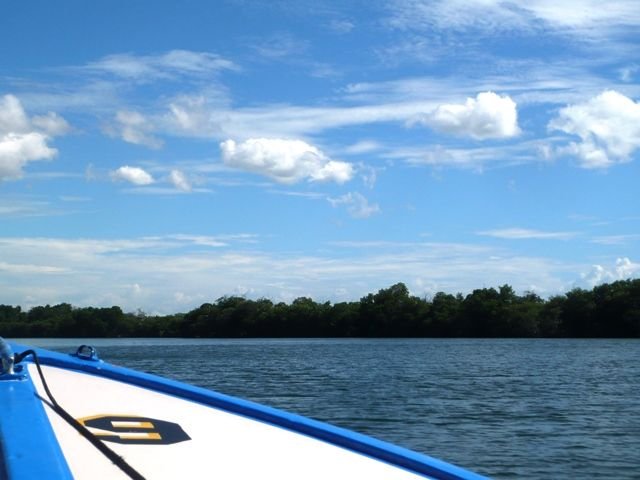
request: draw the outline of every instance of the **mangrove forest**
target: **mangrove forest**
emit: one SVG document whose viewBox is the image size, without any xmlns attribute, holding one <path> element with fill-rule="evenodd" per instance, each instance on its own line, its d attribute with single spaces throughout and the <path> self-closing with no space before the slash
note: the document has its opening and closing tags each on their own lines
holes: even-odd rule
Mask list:
<svg viewBox="0 0 640 480">
<path fill-rule="evenodd" d="M 599 285 L 590 290 L 576 288 L 564 294 L 544 299 L 534 293 L 516 294 L 511 286 L 477 289 L 466 295 L 441 293 L 428 297 L 413 296 L 402 282 L 366 296 L 357 301 L 335 303 L 327 302 L 319 303 L 308 297 L 297 298 L 291 303 L 275 303 L 268 299 L 253 300 L 238 296 L 224 296 L 211 303 L 205 303 L 189 312 L 169 315 L 148 315 L 142 312 L 125 313 L 118 305 L 106 308 L 76 307 L 66 303 L 33 307 L 24 312 L 20 306 L 0 305 L 0 335 L 7 337 L 199 337 L 207 338 L 301 337 L 513 337 L 640 338 L 640 278 Z"/>
</svg>

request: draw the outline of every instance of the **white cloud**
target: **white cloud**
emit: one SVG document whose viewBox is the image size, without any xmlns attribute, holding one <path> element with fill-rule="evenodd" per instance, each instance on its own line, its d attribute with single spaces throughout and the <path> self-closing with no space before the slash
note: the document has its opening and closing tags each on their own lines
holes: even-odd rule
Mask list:
<svg viewBox="0 0 640 480">
<path fill-rule="evenodd" d="M 640 104 L 617 92 L 608 90 L 584 102 L 568 106 L 560 110 L 558 116 L 551 121 L 547 127 L 551 130 L 557 130 L 580 137 L 581 143 L 572 142 L 567 146 L 559 149 L 558 154 L 567 153 L 577 156 L 583 168 L 607 168 L 613 165 L 630 161 L 632 155 L 640 146 Z"/>
<path fill-rule="evenodd" d="M 604 245 L 625 245 L 635 241 L 640 240 L 640 234 L 623 234 L 621 235 L 613 235 L 601 236 L 593 238 L 591 242 Z"/>
<path fill-rule="evenodd" d="M 18 264 L 4 262 L 0 262 L 0 272 L 25 275 L 34 274 L 56 274 L 63 273 L 68 270 L 64 268 L 44 265 Z"/>
<path fill-rule="evenodd" d="M 333 19 L 329 24 L 330 30 L 336 33 L 341 34 L 346 34 L 351 32 L 355 27 L 354 23 L 348 20 L 340 19 Z"/>
<path fill-rule="evenodd" d="M 304 198 L 311 200 L 319 200 L 326 199 L 326 195 L 318 192 L 310 192 L 306 191 L 304 192 L 298 191 L 294 191 L 289 189 L 283 190 L 271 189 L 267 191 L 272 194 L 282 195 L 286 196 Z"/>
<path fill-rule="evenodd" d="M 48 139 L 44 134 L 34 132 L 23 134 L 18 134 L 8 133 L 0 136 L 0 180 L 5 179 L 13 179 L 20 178 L 23 173 L 23 169 L 28 162 L 34 161 L 51 159 L 57 154 L 57 150 L 50 148 L 47 144 Z"/>
<path fill-rule="evenodd" d="M 183 95 L 171 100 L 165 115 L 156 121 L 167 133 L 205 138 L 215 138 L 222 139 L 231 138 L 245 140 L 252 138 L 299 138 L 325 131 L 349 126 L 388 122 L 404 122 L 436 107 L 437 103 L 430 101 L 417 101 L 342 107 L 338 106 L 328 106 L 324 107 L 285 105 L 280 104 L 257 107 L 230 109 L 226 97 L 216 97 L 215 91 L 212 95 Z"/>
<path fill-rule="evenodd" d="M 179 190 L 185 192 L 191 192 L 192 188 L 191 184 L 184 173 L 179 170 L 174 169 L 170 173 L 170 180 L 173 185 Z"/>
<path fill-rule="evenodd" d="M 365 186 L 371 189 L 374 187 L 377 180 L 378 171 L 385 169 L 383 168 L 375 168 L 369 165 L 362 163 L 358 164 L 358 170 L 361 178 Z"/>
<path fill-rule="evenodd" d="M 439 106 L 432 112 L 423 116 L 415 122 L 425 124 L 443 132 L 451 134 L 467 136 L 480 140 L 495 138 L 508 138 L 518 135 L 519 131 L 517 120 L 517 110 L 515 102 L 507 95 L 501 96 L 491 92 L 481 92 L 475 98 L 468 98 L 464 104 L 445 104 Z"/>
<path fill-rule="evenodd" d="M 195 96 L 182 96 L 175 99 L 169 104 L 168 108 L 169 112 L 165 116 L 166 121 L 169 125 L 169 128 L 187 133 L 208 137 L 217 130 L 212 124 L 210 117 L 211 112 L 215 109 L 215 106 L 209 106 L 205 97 L 201 95 Z"/>
<path fill-rule="evenodd" d="M 630 278 L 640 273 L 640 264 L 632 262 L 629 258 L 625 257 L 623 258 L 618 258 L 616 261 L 615 271 L 617 276 L 621 279 Z"/>
<path fill-rule="evenodd" d="M 625 257 L 617 259 L 614 266 L 610 267 L 604 266 L 597 264 L 592 266 L 591 270 L 586 274 L 582 274 L 582 281 L 590 288 L 600 284 L 614 281 L 627 279 L 636 277 L 640 275 L 640 264 L 632 262 L 629 258 Z"/>
<path fill-rule="evenodd" d="M 284 34 L 278 34 L 274 35 L 269 38 L 261 38 L 253 47 L 255 51 L 265 58 L 274 59 L 280 59 L 297 55 L 304 53 L 308 47 L 308 42 L 305 41 L 286 33 Z"/>
<path fill-rule="evenodd" d="M 537 140 L 532 140 L 507 145 L 487 146 L 468 148 L 449 148 L 438 145 L 425 149 L 425 147 L 406 147 L 390 149 L 383 156 L 393 159 L 400 159 L 412 165 L 421 166 L 429 166 L 437 168 L 444 167 L 452 167 L 481 172 L 488 168 L 495 168 L 534 163 L 548 162 L 550 160 L 545 154 L 548 145 Z"/>
<path fill-rule="evenodd" d="M 559 28 L 566 28 L 585 33 L 622 26 L 640 26 L 640 10 L 635 0 L 614 0 L 607 2 L 605 9 L 599 0 L 567 0 L 560 2 L 552 0 L 534 0 L 523 4 L 522 8 L 535 16 L 535 17 Z"/>
<path fill-rule="evenodd" d="M 508 228 L 504 229 L 497 229 L 477 232 L 478 235 L 495 237 L 496 238 L 520 240 L 521 239 L 541 239 L 564 240 L 568 240 L 576 236 L 577 232 L 548 232 L 536 230 L 519 228 Z"/>
<path fill-rule="evenodd" d="M 402 41 L 395 42 L 390 46 L 376 49 L 375 52 L 384 65 L 395 67 L 409 59 L 413 62 L 417 62 L 430 65 L 446 54 L 447 48 L 419 34 L 413 35 L 404 33 Z"/>
<path fill-rule="evenodd" d="M 388 23 L 395 28 L 425 30 L 429 29 L 456 30 L 464 30 L 472 28 L 490 32 L 515 30 L 531 33 L 544 30 L 556 30 L 560 32 L 592 37 L 600 36 L 614 28 L 640 26 L 640 11 L 636 0 L 614 0 L 607 2 L 605 9 L 599 0 L 567 0 L 559 2 L 554 0 L 532 0 L 516 3 L 498 0 L 397 0 L 390 5 L 392 13 Z"/>
<path fill-rule="evenodd" d="M 583 282 L 590 288 L 600 284 L 614 281 L 615 277 L 612 272 L 608 270 L 604 267 L 600 265 L 593 265 L 590 271 L 582 276 Z"/>
<path fill-rule="evenodd" d="M 228 166 L 267 176 L 281 183 L 292 184 L 305 179 L 312 181 L 331 181 L 342 183 L 349 181 L 353 176 L 354 172 L 351 164 L 333 160 L 324 155 L 319 149 L 300 140 L 292 140 L 260 138 L 253 138 L 239 144 L 230 139 L 220 143 L 223 161 Z"/>
<path fill-rule="evenodd" d="M 54 136 L 64 135 L 70 132 L 71 128 L 65 119 L 53 112 L 48 112 L 48 115 L 34 116 L 31 121 L 32 125 L 38 129 L 49 135 Z"/>
<path fill-rule="evenodd" d="M 329 198 L 328 200 L 332 206 L 345 206 L 350 215 L 355 218 L 367 218 L 380 212 L 379 204 L 370 204 L 366 198 L 361 194 L 357 192 L 350 192 L 337 198 Z"/>
<path fill-rule="evenodd" d="M 117 112 L 115 119 L 115 124 L 108 126 L 106 130 L 110 135 L 119 137 L 126 142 L 134 144 L 143 145 L 155 149 L 160 148 L 163 144 L 163 142 L 151 134 L 155 127 L 152 122 L 147 118 L 138 112 L 122 110 Z"/>
<path fill-rule="evenodd" d="M 0 217 L 23 217 L 50 216 L 56 213 L 51 207 L 51 204 L 47 201 L 38 200 L 27 198 L 13 198 L 4 196 L 0 205 Z"/>
<path fill-rule="evenodd" d="M 6 95 L 0 98 L 0 133 L 4 134 L 9 133 L 27 133 L 30 128 L 30 122 L 18 98 L 12 95 Z"/>
<path fill-rule="evenodd" d="M 612 79 L 594 73 L 591 64 L 577 58 L 572 61 L 565 59 L 557 60 L 545 58 L 544 61 L 530 58 L 510 59 L 499 57 L 491 60 L 492 66 L 485 68 L 478 68 L 467 74 L 454 73 L 443 77 L 424 76 L 408 77 L 376 82 L 364 82 L 348 84 L 343 90 L 344 99 L 352 102 L 382 104 L 396 102 L 427 102 L 433 105 L 430 109 L 423 109 L 422 112 L 428 112 L 443 104 L 457 103 L 463 98 L 475 95 L 479 92 L 499 92 L 509 95 L 518 106 L 545 103 L 563 104 L 572 103 L 597 94 L 608 88 L 612 89 Z M 640 92 L 640 87 L 636 84 L 620 84 L 619 88 L 614 82 L 617 88 L 623 89 L 626 94 L 635 94 Z"/>
<path fill-rule="evenodd" d="M 131 80 L 147 81 L 159 79 L 170 79 L 182 76 L 202 76 L 225 70 L 237 70 L 237 66 L 232 62 L 212 53 L 204 52 L 196 52 L 184 50 L 172 50 L 163 54 L 143 56 L 128 54 L 119 54 L 107 56 L 96 62 L 87 65 L 84 69 L 91 72 L 106 73 Z"/>
<path fill-rule="evenodd" d="M 256 297 L 264 296 L 277 300 L 295 298 L 298 291 L 313 292 L 314 298 L 333 299 L 336 291 L 341 290 L 341 299 L 355 299 L 395 283 L 421 279 L 422 284 L 451 293 L 466 292 L 481 285 L 501 285 L 508 282 L 519 292 L 537 284 L 541 294 L 559 293 L 573 278 L 567 278 L 582 267 L 541 257 L 511 255 L 491 247 L 444 243 L 395 244 L 391 241 L 374 249 L 367 243 L 332 247 L 322 255 L 301 255 L 290 252 L 275 254 L 254 247 L 250 250 L 233 244 L 243 239 L 221 238 L 231 245 L 206 248 L 204 244 L 217 239 L 194 236 L 167 236 L 163 237 L 120 239 L 0 238 L 0 263 L 4 268 L 3 298 L 6 303 L 19 305 L 67 302 L 80 306 L 120 305 L 127 311 L 138 309 L 174 313 L 233 292 L 238 285 L 243 285 Z M 185 304 L 176 301 L 175 292 L 187 292 L 194 302 Z M 135 297 L 134 284 L 142 285 L 144 295 Z M 27 272 L 21 266 L 29 266 Z"/>
<path fill-rule="evenodd" d="M 68 127 L 65 121 L 54 113 L 50 113 L 45 117 L 36 117 L 29 119 L 24 110 L 19 99 L 12 95 L 6 95 L 0 98 L 0 180 L 15 179 L 22 177 L 24 168 L 28 163 L 33 161 L 48 160 L 54 157 L 57 153 L 56 149 L 49 147 L 48 142 L 52 135 L 64 133 L 64 126 Z"/>
<path fill-rule="evenodd" d="M 373 152 L 382 148 L 380 143 L 373 140 L 361 140 L 345 148 L 346 153 L 355 155 L 369 153 Z"/>
<path fill-rule="evenodd" d="M 434 29 L 450 29 L 459 30 L 474 27 L 489 30 L 499 29 L 504 30 L 510 29 L 516 26 L 524 26 L 518 15 L 510 8 L 501 6 L 499 0 L 471 0 L 467 1 L 455 0 L 396 0 L 390 4 L 391 14 L 387 22 L 393 27 L 403 29 L 416 29 L 421 30 Z"/>
<path fill-rule="evenodd" d="M 154 180 L 152 176 L 144 170 L 138 167 L 122 166 L 116 170 L 111 172 L 111 177 L 115 180 L 121 180 L 126 181 L 132 183 L 136 185 L 148 185 L 154 183 Z"/>
<path fill-rule="evenodd" d="M 619 70 L 620 80 L 626 83 L 628 82 L 632 82 L 637 73 L 640 71 L 640 65 L 636 64 L 624 67 Z"/>
<path fill-rule="evenodd" d="M 514 95 L 499 95 L 490 90 L 503 90 L 521 96 L 523 102 L 532 103 L 564 102 L 578 93 L 598 91 L 602 87 L 593 76 L 585 79 L 581 69 L 541 68 L 541 72 L 530 66 L 522 67 L 527 73 L 516 76 L 496 76 L 466 80 L 464 84 L 454 77 L 442 79 L 413 78 L 389 82 L 350 84 L 344 89 L 342 98 L 334 105 L 316 106 L 277 104 L 231 109 L 227 97 L 214 90 L 211 94 L 183 95 L 171 99 L 164 114 L 154 118 L 155 124 L 167 134 L 209 138 L 245 140 L 251 138 L 303 138 L 323 132 L 353 126 L 379 124 L 405 124 L 420 123 L 455 135 L 467 135 L 479 139 L 510 138 L 519 134 L 517 105 Z M 365 153 L 381 147 L 369 138 L 348 147 L 346 153 Z M 456 103 L 471 91 L 481 92 L 461 103 Z M 581 81 L 566 81 L 566 77 L 581 76 Z"/>
</svg>

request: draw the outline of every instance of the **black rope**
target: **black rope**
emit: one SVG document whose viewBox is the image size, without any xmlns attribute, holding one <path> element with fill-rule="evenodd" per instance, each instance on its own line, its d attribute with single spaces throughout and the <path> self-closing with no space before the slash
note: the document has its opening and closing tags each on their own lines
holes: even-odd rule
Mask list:
<svg viewBox="0 0 640 480">
<path fill-rule="evenodd" d="M 111 449 L 100 440 L 83 425 L 74 418 L 63 408 L 57 403 L 48 386 L 41 368 L 39 360 L 36 352 L 30 349 L 15 355 L 14 360 L 16 364 L 23 360 L 27 356 L 32 355 L 44 389 L 50 401 L 51 408 L 113 463 L 129 476 L 132 480 L 145 480 L 143 476 L 139 473 L 120 456 Z"/>
</svg>

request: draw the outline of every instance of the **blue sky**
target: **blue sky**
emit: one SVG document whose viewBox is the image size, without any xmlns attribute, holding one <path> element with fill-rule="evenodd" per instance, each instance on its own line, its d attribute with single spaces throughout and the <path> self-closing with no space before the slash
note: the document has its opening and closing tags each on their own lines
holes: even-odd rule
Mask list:
<svg viewBox="0 0 640 480">
<path fill-rule="evenodd" d="M 511 284 L 518 292 L 533 291 L 545 297 L 579 287 L 640 276 L 640 8 L 635 0 L 600 2 L 589 0 L 507 2 L 495 0 L 295 1 L 69 1 L 50 1 L 9 2 L 0 17 L 0 303 L 28 306 L 62 302 L 164 313 L 184 311 L 227 294 L 286 301 L 302 296 L 333 301 L 353 300 L 402 280 L 415 295 L 428 296 L 439 291 L 467 293 L 475 288 Z"/>
</svg>

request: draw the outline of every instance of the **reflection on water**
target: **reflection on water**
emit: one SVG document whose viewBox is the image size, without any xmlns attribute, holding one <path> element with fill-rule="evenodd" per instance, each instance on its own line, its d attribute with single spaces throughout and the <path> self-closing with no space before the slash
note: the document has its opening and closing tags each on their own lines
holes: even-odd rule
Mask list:
<svg viewBox="0 0 640 480">
<path fill-rule="evenodd" d="M 20 342 L 66 352 L 85 342 L 96 347 L 102 358 L 116 364 L 172 378 L 263 403 L 365 433 L 431 455 L 498 479 L 640 478 L 640 340 L 435 340 L 431 339 L 355 340 L 320 339 L 306 340 L 124 339 L 25 339 Z"/>
</svg>

